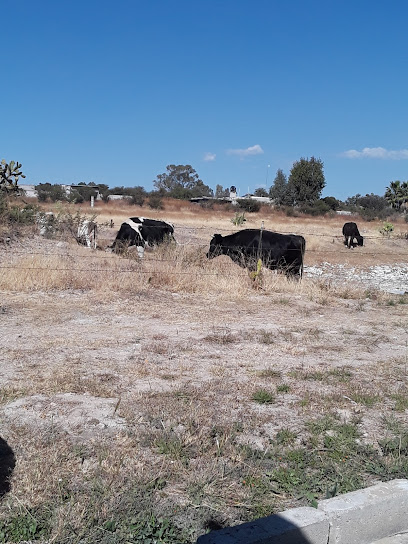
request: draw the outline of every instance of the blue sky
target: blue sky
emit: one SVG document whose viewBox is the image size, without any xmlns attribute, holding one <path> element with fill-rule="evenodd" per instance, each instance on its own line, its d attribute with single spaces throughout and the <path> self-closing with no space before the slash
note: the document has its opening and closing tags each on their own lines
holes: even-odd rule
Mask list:
<svg viewBox="0 0 408 544">
<path fill-rule="evenodd" d="M 73 183 L 81 181 L 130 186 L 141 185 L 152 191 L 154 179 L 170 164 L 190 164 L 209 187 L 236 185 L 242 193 L 271 183 L 280 167 L 288 176 L 294 160 L 314 156 L 323 160 L 327 186 L 323 193 L 343 199 L 357 193 L 383 193 L 391 180 L 408 180 L 408 45 L 406 34 L 408 3 L 404 0 L 374 2 L 363 0 L 216 0 L 115 0 L 3 0 L 1 14 L 6 33 L 0 46 L 2 68 L 0 158 L 22 162 L 27 183 Z"/>
</svg>

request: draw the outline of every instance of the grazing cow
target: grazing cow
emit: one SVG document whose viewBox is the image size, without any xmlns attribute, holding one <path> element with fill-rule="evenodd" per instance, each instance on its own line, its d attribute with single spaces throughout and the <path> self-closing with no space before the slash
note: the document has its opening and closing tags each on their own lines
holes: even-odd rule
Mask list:
<svg viewBox="0 0 408 544">
<path fill-rule="evenodd" d="M 342 233 L 345 238 L 344 243 L 349 249 L 353 249 L 356 245 L 363 246 L 363 238 L 360 234 L 356 223 L 352 222 L 348 222 L 343 225 Z M 356 239 L 357 243 L 354 243 L 354 239 Z"/>
<path fill-rule="evenodd" d="M 122 223 L 119 231 L 111 247 L 115 252 L 119 252 L 129 246 L 136 246 L 139 256 L 143 258 L 144 250 L 147 246 L 151 247 L 157 244 L 163 243 L 166 239 L 173 238 L 174 228 L 171 224 L 161 221 L 152 219 L 133 217 Z"/>
<path fill-rule="evenodd" d="M 267 268 L 284 272 L 287 277 L 302 277 L 303 269 L 303 260 L 305 249 L 305 240 L 303 236 L 295 235 L 291 234 L 287 235 L 264 230 L 254 229 L 246 229 L 227 236 L 222 236 L 216 233 L 210 243 L 210 247 L 207 257 L 211 259 L 222 254 L 228 255 L 232 260 L 241 266 L 252 270 L 256 270 L 258 260 L 261 259 L 263 263 Z"/>
<path fill-rule="evenodd" d="M 79 223 L 77 231 L 77 242 L 90 248 L 96 249 L 97 245 L 97 225 L 94 221 L 88 220 L 84 220 Z"/>
</svg>

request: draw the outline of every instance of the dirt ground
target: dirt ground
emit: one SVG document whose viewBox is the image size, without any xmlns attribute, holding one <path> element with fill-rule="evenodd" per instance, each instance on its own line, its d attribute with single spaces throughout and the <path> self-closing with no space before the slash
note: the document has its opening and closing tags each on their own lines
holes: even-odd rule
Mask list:
<svg viewBox="0 0 408 544">
<path fill-rule="evenodd" d="M 402 241 L 397 243 L 398 250 L 370 256 L 370 247 L 347 250 L 339 240 L 332 254 L 307 254 L 303 286 L 285 291 L 284 283 L 274 292 L 248 290 L 244 296 L 218 296 L 217 291 L 191 293 L 146 285 L 137 292 L 114 291 L 102 294 L 91 289 L 3 290 L 0 295 L 0 412 L 1 436 L 13 450 L 16 461 L 9 497 L 30 505 L 40 494 L 39 474 L 26 475 L 36 450 L 28 448 L 27 442 L 51 432 L 73 446 L 106 441 L 115 448 L 118 442 L 143 436 L 155 417 L 161 430 L 172 430 L 182 437 L 193 420 L 202 430 L 243 424 L 236 442 L 264 452 L 282 427 L 301 435 L 305 420 L 333 411 L 345 422 L 359 415 L 361 440 L 374 446 L 382 435 L 384 418 L 393 415 L 403 419 L 408 411 L 395 414 L 395 395 L 406 394 L 408 373 L 408 314 L 406 300 L 408 264 Z M 188 492 L 194 480 L 205 475 L 204 459 L 197 457 L 169 478 L 160 500 L 172 499 L 186 513 L 191 506 Z M 76 251 L 71 245 L 61 246 L 61 242 L 36 238 L 17 241 L 1 251 L 1 263 L 12 262 L 15 252 L 32 254 L 34 246 L 39 252 Z M 215 509 L 226 525 L 246 518 L 222 497 L 225 490 L 211 491 L 202 503 L 208 509 Z M 125 453 L 138 457 L 138 466 L 162 474 L 168 466 L 152 445 L 139 445 L 138 453 Z M 273 404 L 258 404 L 252 398 L 257 389 L 273 389 L 285 385 Z M 179 224 L 180 244 L 202 244 L 207 233 L 189 234 L 188 225 Z M 333 375 L 336 368 L 340 374 L 345 369 L 352 374 L 351 384 L 318 378 Z M 206 529 L 203 521 L 193 516 L 183 522 L 191 525 L 195 537 Z M 345 283 L 359 289 L 359 296 L 333 290 L 333 283 L 343 288 Z M 69 472 L 71 484 L 84 473 L 84 461 Z M 358 401 L 358 392 L 381 400 L 370 406 Z M 237 481 L 219 478 L 217 486 L 235 486 Z M 287 496 L 278 507 L 296 505 L 296 499 Z M 364 266 L 358 266 L 358 250 L 366 251 Z M 189 428 L 191 444 L 202 439 Z M 48 470 L 65 464 L 62 459 L 50 463 Z M 105 230 L 105 241 L 112 239 L 111 231 Z M 328 249 L 336 243 L 327 240 Z M 84 460 L 91 467 L 93 458 Z M 47 469 L 40 478 L 47 479 Z"/>
</svg>

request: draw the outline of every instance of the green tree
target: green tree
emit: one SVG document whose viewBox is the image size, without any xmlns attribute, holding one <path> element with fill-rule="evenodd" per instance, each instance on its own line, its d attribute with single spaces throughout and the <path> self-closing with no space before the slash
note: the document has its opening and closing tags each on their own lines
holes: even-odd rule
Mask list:
<svg viewBox="0 0 408 544">
<path fill-rule="evenodd" d="M 357 194 L 346 199 L 345 205 L 348 210 L 359 213 L 363 218 L 370 221 L 376 218 L 381 219 L 385 219 L 390 213 L 390 207 L 388 202 L 385 197 L 371 193 L 364 196 Z"/>
<path fill-rule="evenodd" d="M 222 185 L 218 184 L 216 186 L 215 194 L 215 198 L 224 198 L 229 196 L 229 189 L 224 189 Z"/>
<path fill-rule="evenodd" d="M 80 203 L 85 202 L 89 202 L 92 196 L 96 197 L 97 193 L 97 189 L 94 188 L 98 186 L 93 182 L 87 184 L 84 182 L 80 182 L 76 187 L 72 187 L 71 192 L 69 196 L 69 200 L 75 202 Z"/>
<path fill-rule="evenodd" d="M 331 210 L 335 211 L 339 209 L 340 205 L 340 202 L 336 198 L 331 196 L 327 196 L 322 199 L 321 200 L 327 204 Z"/>
<path fill-rule="evenodd" d="M 261 187 L 260 187 L 255 190 L 254 195 L 260 197 L 268 197 L 268 193 L 265 188 Z"/>
<path fill-rule="evenodd" d="M 408 182 L 401 182 L 398 180 L 396 181 L 392 181 L 387 188 L 384 196 L 388 203 L 395 209 L 399 210 L 404 203 L 408 201 Z"/>
<path fill-rule="evenodd" d="M 248 198 L 246 199 L 237 199 L 237 203 L 240 209 L 242 209 L 248 212 L 253 212 L 251 213 L 257 212 L 259 211 L 261 207 L 261 203 L 258 201 Z"/>
<path fill-rule="evenodd" d="M 269 191 L 269 196 L 276 206 L 293 205 L 293 195 L 289 186 L 286 175 L 284 173 L 281 169 L 278 169 L 272 186 Z"/>
<path fill-rule="evenodd" d="M 130 196 L 131 198 L 130 202 L 136 205 L 143 206 L 147 196 L 146 190 L 142 186 L 130 187 L 118 186 L 112 188 L 109 192 L 109 194 L 114 194 Z"/>
<path fill-rule="evenodd" d="M 67 201 L 67 195 L 65 191 L 60 184 L 55 184 L 45 183 L 41 183 L 35 186 L 38 196 L 38 200 L 42 202 L 49 200 L 53 202 L 58 201 Z"/>
<path fill-rule="evenodd" d="M 166 168 L 168 173 L 159 174 L 153 183 L 156 189 L 166 195 L 181 199 L 188 199 L 193 197 L 206 196 L 213 196 L 213 191 L 209 186 L 205 185 L 191 165 L 168 165 Z"/>
<path fill-rule="evenodd" d="M 292 167 L 289 178 L 288 187 L 293 193 L 295 204 L 312 204 L 320 198 L 322 190 L 325 186 L 325 179 L 323 171 L 323 161 L 312 156 L 310 159 L 301 158 L 300 160 L 295 162 Z"/>
</svg>

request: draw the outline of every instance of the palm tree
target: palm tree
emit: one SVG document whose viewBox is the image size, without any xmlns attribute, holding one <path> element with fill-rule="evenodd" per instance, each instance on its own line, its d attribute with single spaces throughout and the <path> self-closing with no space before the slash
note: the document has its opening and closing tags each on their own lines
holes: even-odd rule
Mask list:
<svg viewBox="0 0 408 544">
<path fill-rule="evenodd" d="M 390 182 L 390 186 L 386 188 L 385 197 L 391 206 L 396 209 L 400 209 L 403 203 L 408 201 L 408 182 L 402 182 L 398 181 L 399 180 Z"/>
</svg>

